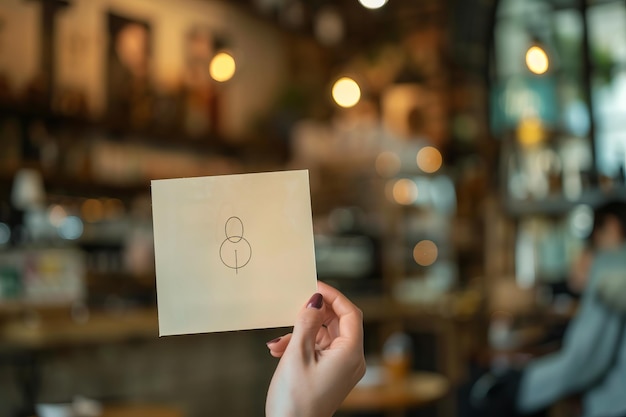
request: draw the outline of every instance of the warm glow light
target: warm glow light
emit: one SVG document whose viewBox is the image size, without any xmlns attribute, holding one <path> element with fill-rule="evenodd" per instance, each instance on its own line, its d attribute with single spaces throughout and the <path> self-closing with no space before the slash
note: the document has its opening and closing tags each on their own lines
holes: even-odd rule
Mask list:
<svg viewBox="0 0 626 417">
<path fill-rule="evenodd" d="M 347 77 L 343 77 L 336 81 L 332 88 L 332 97 L 339 106 L 347 108 L 352 107 L 359 102 L 361 95 L 360 86 L 352 79 Z"/>
<path fill-rule="evenodd" d="M 124 205 L 121 200 L 114 198 L 104 199 L 103 205 L 104 211 L 104 217 L 111 219 L 117 218 L 122 216 L 124 211 Z"/>
<path fill-rule="evenodd" d="M 210 76 L 215 80 L 219 82 L 224 82 L 230 80 L 233 76 L 235 72 L 236 68 L 235 60 L 232 56 L 225 52 L 220 52 L 214 56 L 210 63 L 209 70 Z"/>
<path fill-rule="evenodd" d="M 536 117 L 528 117 L 521 120 L 517 128 L 517 134 L 518 140 L 522 145 L 527 146 L 531 146 L 536 144 L 542 141 L 545 133 L 543 125 L 540 119 Z"/>
<path fill-rule="evenodd" d="M 380 8 L 386 4 L 388 0 L 359 0 L 359 3 L 363 6 L 369 9 L 376 9 Z"/>
<path fill-rule="evenodd" d="M 419 150 L 417 155 L 416 160 L 418 166 L 423 172 L 428 173 L 433 173 L 437 171 L 441 168 L 442 164 L 442 156 L 440 152 L 435 148 L 431 146 L 427 146 Z"/>
<path fill-rule="evenodd" d="M 399 204 L 405 205 L 409 205 L 415 202 L 418 196 L 418 189 L 416 183 L 408 179 L 400 179 L 394 183 L 392 191 L 392 195 L 395 202 Z"/>
<path fill-rule="evenodd" d="M 381 177 L 388 178 L 395 176 L 400 170 L 401 164 L 400 158 L 395 153 L 388 151 L 384 151 L 377 156 L 375 163 L 375 167 L 377 172 Z"/>
<path fill-rule="evenodd" d="M 81 214 L 83 219 L 88 222 L 95 222 L 99 221 L 103 218 L 104 212 L 104 208 L 102 202 L 96 199 L 86 199 L 81 206 Z"/>
<path fill-rule="evenodd" d="M 422 240 L 415 245 L 413 252 L 413 256 L 416 263 L 422 266 L 428 266 L 433 264 L 437 260 L 438 254 L 438 250 L 437 245 L 433 242 L 429 240 Z"/>
<path fill-rule="evenodd" d="M 549 66 L 549 60 L 546 52 L 541 48 L 537 46 L 533 46 L 529 48 L 526 54 L 526 63 L 530 71 L 534 73 L 539 75 L 543 74 L 548 70 Z"/>
</svg>

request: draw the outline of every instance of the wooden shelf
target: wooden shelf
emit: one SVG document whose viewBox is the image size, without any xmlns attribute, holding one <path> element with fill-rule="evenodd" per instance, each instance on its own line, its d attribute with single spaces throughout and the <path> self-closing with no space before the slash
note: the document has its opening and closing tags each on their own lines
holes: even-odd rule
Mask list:
<svg viewBox="0 0 626 417">
<path fill-rule="evenodd" d="M 128 126 L 118 126 L 106 120 L 92 118 L 86 115 L 68 115 L 40 107 L 26 105 L 18 103 L 2 103 L 0 107 L 0 118 L 15 118 L 28 121 L 40 121 L 44 122 L 54 129 L 60 128 L 80 130 L 85 137 L 95 133 L 113 140 L 122 139 L 126 142 L 180 149 L 211 154 L 219 154 L 237 156 L 241 149 L 228 143 L 222 136 L 212 133 L 205 134 L 194 137 L 190 136 L 178 127 L 164 130 L 152 127 L 144 129 L 139 129 Z"/>
<path fill-rule="evenodd" d="M 578 205 L 582 204 L 595 206 L 610 199 L 620 199 L 626 201 L 626 186 L 620 186 L 604 191 L 599 189 L 586 191 L 577 200 L 569 200 L 561 196 L 549 197 L 542 200 L 506 200 L 504 204 L 507 214 L 518 217 L 529 215 L 559 216 L 565 214 Z"/>
<path fill-rule="evenodd" d="M 448 294 L 431 303 L 408 303 L 396 301 L 390 297 L 383 297 L 375 296 L 354 298 L 353 301 L 362 311 L 366 322 L 383 322 L 391 320 L 413 319 L 417 320 L 422 318 L 426 321 L 430 320 L 434 322 L 441 320 L 464 321 L 474 318 L 478 314 L 480 300 L 470 300 L 470 295 L 464 300 L 465 295 L 461 294 Z"/>
<path fill-rule="evenodd" d="M 43 172 L 42 176 L 46 190 L 52 194 L 66 193 L 69 195 L 75 195 L 83 197 L 94 197 L 107 196 L 123 198 L 135 196 L 142 193 L 149 193 L 150 189 L 150 185 L 148 180 L 136 184 L 122 185 L 109 184 L 99 181 L 95 181 L 87 177 L 76 177 L 54 173 L 54 174 Z M 0 189 L 5 188 L 10 191 L 15 174 L 15 171 L 5 171 L 0 173 Z M 38 164 L 27 164 L 29 168 L 39 169 Z"/>
<path fill-rule="evenodd" d="M 18 318 L 20 312 L 27 311 L 30 306 L 18 303 L 5 304 L 0 309 L 8 318 L 0 328 L 0 348 L 27 348 L 31 349 L 50 348 L 71 345 L 108 343 L 137 338 L 158 338 L 158 324 L 156 308 L 129 309 L 118 313 L 99 311 L 91 311 L 85 323 L 72 320 L 68 308 L 59 307 L 56 314 L 37 314 L 37 306 L 30 307 L 35 313 L 36 320 L 25 320 Z M 469 316 L 461 314 L 454 314 L 454 309 L 440 305 L 427 307 L 419 305 L 409 305 L 378 297 L 354 299 L 357 306 L 363 310 L 365 322 L 381 322 L 397 319 L 407 319 L 430 322 L 436 326 L 439 320 L 466 320 Z"/>
<path fill-rule="evenodd" d="M 15 349 L 43 349 L 67 346 L 112 343 L 135 339 L 158 339 L 158 322 L 156 309 L 137 309 L 116 313 L 111 313 L 94 311 L 89 314 L 88 320 L 83 323 L 72 320 L 68 314 L 51 317 L 46 315 L 39 320 L 28 321 L 16 319 L 6 321 L 0 328 L 0 349 L 6 350 Z"/>
</svg>

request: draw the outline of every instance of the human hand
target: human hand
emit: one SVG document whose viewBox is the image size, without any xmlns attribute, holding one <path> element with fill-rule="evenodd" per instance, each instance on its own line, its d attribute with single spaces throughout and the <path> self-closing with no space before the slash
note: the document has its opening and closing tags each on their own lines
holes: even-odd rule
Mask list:
<svg viewBox="0 0 626 417">
<path fill-rule="evenodd" d="M 318 282 L 318 293 L 314 294 L 299 313 L 292 333 L 267 343 L 271 355 L 280 359 L 269 387 L 266 404 L 266 417 L 331 417 L 343 400 L 365 373 L 365 363 L 363 349 L 363 333 L 362 312 L 341 293 L 323 282 Z"/>
</svg>

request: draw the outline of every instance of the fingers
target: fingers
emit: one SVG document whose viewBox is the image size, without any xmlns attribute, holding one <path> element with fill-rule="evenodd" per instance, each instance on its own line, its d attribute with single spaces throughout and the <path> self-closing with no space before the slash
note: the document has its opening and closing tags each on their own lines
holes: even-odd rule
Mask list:
<svg viewBox="0 0 626 417">
<path fill-rule="evenodd" d="M 333 338 L 329 332 L 327 326 L 323 325 L 318 331 L 318 333 L 316 339 L 316 346 L 318 350 L 322 350 L 327 348 L 331 343 L 333 339 Z"/>
<path fill-rule="evenodd" d="M 283 354 L 290 342 L 292 335 L 291 333 L 285 335 L 278 338 L 272 340 L 266 343 L 271 355 L 276 358 L 280 358 Z"/>
<path fill-rule="evenodd" d="M 294 327 L 294 332 L 273 340 L 267 343 L 271 355 L 277 358 L 281 357 L 295 338 L 298 349 L 311 358 L 315 350 L 326 349 L 334 343 L 340 343 L 352 349 L 362 348 L 363 340 L 362 314 L 360 310 L 336 289 L 322 282 L 318 282 L 319 294 L 314 295 L 307 303 L 300 312 Z"/>
<path fill-rule="evenodd" d="M 315 293 L 301 310 L 296 320 L 290 342 L 287 349 L 297 349 L 304 357 L 304 359 L 314 359 L 315 355 L 315 346 L 318 332 L 324 321 L 325 317 L 325 301 L 321 293 Z"/>
<path fill-rule="evenodd" d="M 323 296 L 325 302 L 338 318 L 338 336 L 356 344 L 356 346 L 362 346 L 363 340 L 363 321 L 362 312 L 340 292 L 334 288 L 318 280 L 318 290 Z"/>
<path fill-rule="evenodd" d="M 290 333 L 266 342 L 268 348 L 270 353 L 273 357 L 281 358 L 291 339 L 292 334 Z M 322 325 L 318 331 L 315 341 L 315 350 L 323 350 L 328 348 L 334 338 L 330 333 L 329 329 L 326 325 Z"/>
</svg>

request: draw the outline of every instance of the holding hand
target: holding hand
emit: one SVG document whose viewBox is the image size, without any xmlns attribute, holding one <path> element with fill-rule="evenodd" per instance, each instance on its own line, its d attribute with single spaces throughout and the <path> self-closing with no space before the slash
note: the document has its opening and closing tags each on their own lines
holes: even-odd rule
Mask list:
<svg viewBox="0 0 626 417">
<path fill-rule="evenodd" d="M 292 333 L 267 343 L 272 356 L 281 358 L 268 389 L 266 407 L 266 417 L 330 417 L 348 394 L 365 373 L 365 363 L 363 349 L 363 328 L 361 311 L 337 290 L 322 282 L 318 282 L 318 291 L 301 310 L 298 316 Z"/>
</svg>

